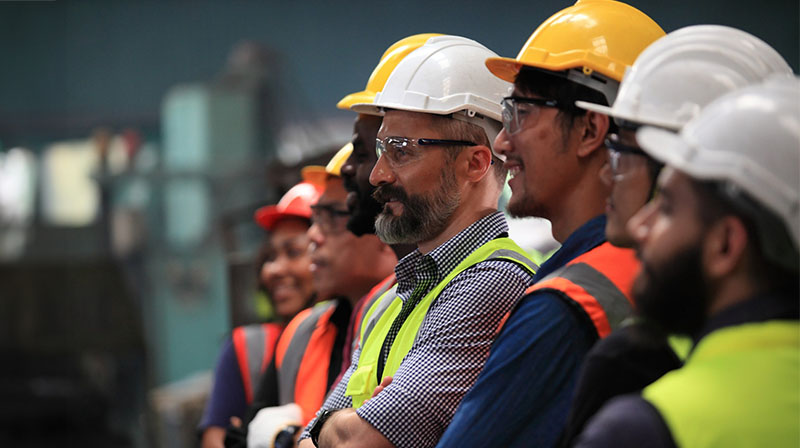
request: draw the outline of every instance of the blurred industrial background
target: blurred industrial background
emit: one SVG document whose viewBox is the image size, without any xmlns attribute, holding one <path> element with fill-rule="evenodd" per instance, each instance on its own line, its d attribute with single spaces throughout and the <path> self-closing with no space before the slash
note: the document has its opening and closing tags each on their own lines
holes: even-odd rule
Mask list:
<svg viewBox="0 0 800 448">
<path fill-rule="evenodd" d="M 196 446 L 194 427 L 201 411 L 220 344 L 233 325 L 258 321 L 267 313 L 255 292 L 255 258 L 263 233 L 252 221 L 254 208 L 274 201 L 299 179 L 299 166 L 323 162 L 350 137 L 353 114 L 335 109 L 335 103 L 346 94 L 361 89 L 386 46 L 405 36 L 425 31 L 469 36 L 504 56 L 513 56 L 540 22 L 570 2 L 549 0 L 435 2 L 416 0 L 390 3 L 362 1 L 343 2 L 78 0 L 66 1 L 0 2 L 0 201 L 0 446 L 165 447 Z M 742 0 L 631 1 L 669 31 L 691 24 L 714 23 L 743 28 L 774 46 L 798 72 L 799 13 L 797 0 L 751 2 Z M 517 236 L 539 249 L 549 249 L 548 236 L 533 235 L 517 224 Z"/>
</svg>

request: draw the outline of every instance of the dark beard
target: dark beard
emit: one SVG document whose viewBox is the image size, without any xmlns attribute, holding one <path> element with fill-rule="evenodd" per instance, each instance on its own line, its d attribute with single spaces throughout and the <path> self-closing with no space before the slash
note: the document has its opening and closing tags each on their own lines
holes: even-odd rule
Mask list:
<svg viewBox="0 0 800 448">
<path fill-rule="evenodd" d="M 513 202 L 510 200 L 506 208 L 508 213 L 515 218 L 538 217 L 544 217 L 541 208 L 532 200 L 524 197 L 522 200 Z"/>
<path fill-rule="evenodd" d="M 409 196 L 403 188 L 390 185 L 384 185 L 377 188 L 372 195 L 380 202 L 387 202 L 390 198 L 394 198 L 403 204 L 403 212 L 401 216 L 395 216 L 386 208 L 379 214 L 375 224 L 376 233 L 382 241 L 388 244 L 415 244 L 432 239 L 443 231 L 460 202 L 460 195 L 456 188 L 454 173 L 443 173 L 442 182 L 439 189 L 427 195 L 415 195 Z"/>
<path fill-rule="evenodd" d="M 634 282 L 633 293 L 638 312 L 646 320 L 655 324 L 668 335 L 672 333 L 694 335 L 699 333 L 706 320 L 708 284 L 702 274 L 701 253 L 698 245 L 683 250 L 662 266 L 655 267 L 643 264 L 640 272 Z"/>
<path fill-rule="evenodd" d="M 355 235 L 360 236 L 370 234 L 375 234 L 375 220 L 383 208 L 383 205 L 376 201 L 372 196 L 373 189 L 363 195 L 360 191 L 354 190 L 349 191 L 356 191 L 358 201 L 354 208 L 350 210 L 351 215 L 347 223 L 347 229 Z"/>
</svg>

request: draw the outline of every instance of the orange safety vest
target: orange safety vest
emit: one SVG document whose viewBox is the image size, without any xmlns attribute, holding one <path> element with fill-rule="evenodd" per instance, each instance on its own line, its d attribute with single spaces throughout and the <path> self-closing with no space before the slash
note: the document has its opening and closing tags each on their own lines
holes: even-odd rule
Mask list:
<svg viewBox="0 0 800 448">
<path fill-rule="evenodd" d="M 297 403 L 302 410 L 303 425 L 307 424 L 315 415 L 323 403 L 327 390 L 327 383 L 331 357 L 338 329 L 330 320 L 336 308 L 336 301 L 326 301 L 300 312 L 289 324 L 279 340 L 276 351 L 275 364 L 278 374 L 278 386 L 279 404 Z"/>
<path fill-rule="evenodd" d="M 577 257 L 537 282 L 526 290 L 525 295 L 538 291 L 546 291 L 555 293 L 565 300 L 578 306 L 591 320 L 599 338 L 604 338 L 612 331 L 620 327 L 622 322 L 631 315 L 634 304 L 631 294 L 633 282 L 640 266 L 633 250 L 616 247 L 606 242 Z"/>
<path fill-rule="evenodd" d="M 232 341 L 244 388 L 247 405 L 251 404 L 256 393 L 253 386 L 261 384 L 261 377 L 266 367 L 272 360 L 283 326 L 275 323 L 265 323 L 236 327 L 232 333 Z"/>
</svg>

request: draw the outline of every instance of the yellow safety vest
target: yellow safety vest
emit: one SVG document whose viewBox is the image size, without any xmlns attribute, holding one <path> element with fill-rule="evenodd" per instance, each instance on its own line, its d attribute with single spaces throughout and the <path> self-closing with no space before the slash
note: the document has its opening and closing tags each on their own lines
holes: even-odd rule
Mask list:
<svg viewBox="0 0 800 448">
<path fill-rule="evenodd" d="M 800 323 L 776 320 L 762 323 L 751 323 L 720 329 L 703 338 L 689 357 L 684 367 L 671 372 L 643 390 L 643 396 L 657 408 L 670 430 L 677 445 L 681 447 L 797 447 L 800 443 Z"/>
<path fill-rule="evenodd" d="M 383 376 L 393 376 L 411 348 L 431 304 L 447 286 L 453 278 L 468 268 L 483 261 L 503 259 L 519 264 L 533 275 L 538 268 L 521 248 L 509 238 L 498 238 L 488 242 L 469 255 L 423 298 L 416 306 L 400 329 L 393 343 L 385 363 Z M 370 398 L 377 384 L 377 366 L 382 346 L 391 326 L 402 307 L 402 299 L 396 295 L 396 286 L 384 294 L 369 310 L 365 317 L 360 338 L 361 351 L 357 368 L 350 377 L 345 395 L 352 397 L 353 407 L 357 408 Z"/>
</svg>

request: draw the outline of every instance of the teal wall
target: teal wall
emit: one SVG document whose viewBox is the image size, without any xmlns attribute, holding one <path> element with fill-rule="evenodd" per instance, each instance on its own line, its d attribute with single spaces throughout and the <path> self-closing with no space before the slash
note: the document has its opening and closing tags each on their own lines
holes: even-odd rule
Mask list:
<svg viewBox="0 0 800 448">
<path fill-rule="evenodd" d="M 247 0 L 193 1 L 67 0 L 51 2 L 0 2 L 0 144 L 6 147 L 20 143 L 31 144 L 87 135 L 95 125 L 138 127 L 162 148 L 164 175 L 192 175 L 191 182 L 212 182 L 203 175 L 203 169 L 223 167 L 215 155 L 246 163 L 253 141 L 237 141 L 255 136 L 244 127 L 233 133 L 230 119 L 243 126 L 244 108 L 206 110 L 199 104 L 164 101 L 175 85 L 215 79 L 220 73 L 233 46 L 246 38 L 270 45 L 283 56 L 277 68 L 287 80 L 279 97 L 280 110 L 290 118 L 349 117 L 351 113 L 335 110 L 335 103 L 345 94 L 361 89 L 385 47 L 402 37 L 419 32 L 437 32 L 462 35 L 476 39 L 502 55 L 514 56 L 539 22 L 571 3 L 564 1 L 514 2 L 509 0 L 440 2 L 406 0 L 393 3 L 369 1 L 335 2 L 309 1 L 288 2 Z M 163 242 L 169 243 L 146 256 L 146 270 L 153 288 L 144 300 L 143 313 L 153 364 L 153 380 L 159 385 L 211 367 L 229 322 L 225 254 L 218 237 L 205 237 L 226 207 L 247 205 L 246 199 L 255 202 L 261 189 L 254 184 L 240 184 L 242 193 L 217 196 L 237 198 L 240 203 L 190 188 L 165 179 L 157 197 L 163 196 Z M 739 0 L 645 1 L 633 2 L 669 31 L 689 24 L 716 23 L 743 28 L 775 46 L 798 71 L 798 0 L 750 2 Z M 170 245 L 196 234 L 206 243 L 183 248 Z M 203 148 L 204 153 L 190 153 L 186 148 Z M 216 117 L 210 110 L 226 112 Z"/>
<path fill-rule="evenodd" d="M 394 2 L 356 1 L 351 2 L 238 0 L 224 1 L 78 0 L 49 2 L 0 2 L 0 138 L 8 143 L 33 135 L 85 134 L 84 128 L 97 123 L 148 124 L 157 129 L 159 108 L 167 89 L 179 82 L 211 79 L 220 71 L 232 46 L 244 38 L 270 44 L 285 56 L 281 67 L 291 80 L 286 93 L 295 101 L 301 116 L 347 115 L 333 107 L 340 97 L 363 86 L 370 71 L 388 44 L 409 34 L 433 31 L 467 36 L 476 39 L 502 55 L 515 55 L 538 23 L 570 2 L 549 0 L 520 2 L 510 0 L 441 2 L 406 0 Z M 731 25 L 750 31 L 777 48 L 798 71 L 798 2 L 794 0 L 768 0 L 757 2 L 738 0 L 643 0 L 632 2 L 670 31 L 689 24 L 712 23 Z"/>
</svg>

